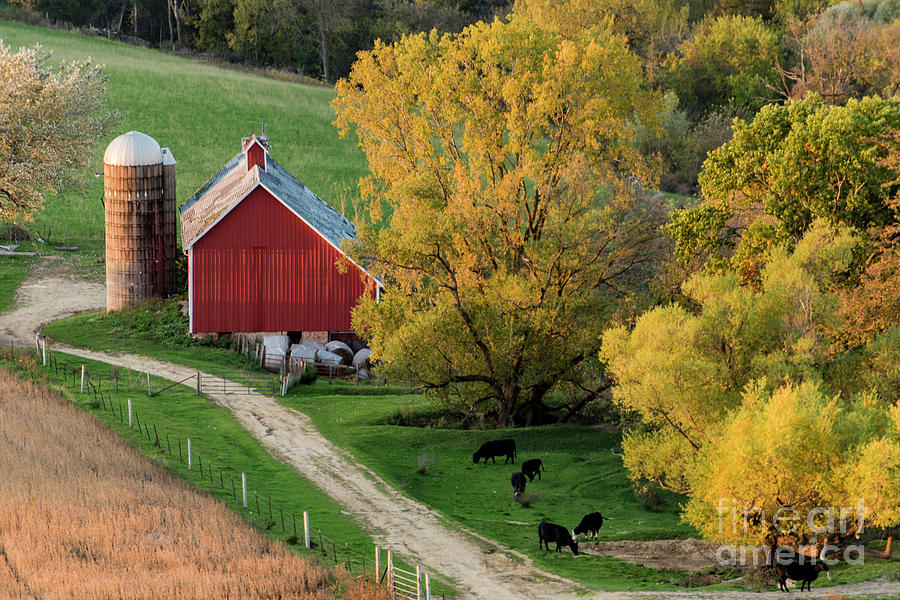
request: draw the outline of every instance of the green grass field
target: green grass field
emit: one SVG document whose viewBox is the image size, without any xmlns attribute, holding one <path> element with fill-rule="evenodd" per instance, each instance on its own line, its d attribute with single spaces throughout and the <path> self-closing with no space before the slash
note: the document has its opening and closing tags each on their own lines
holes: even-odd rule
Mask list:
<svg viewBox="0 0 900 600">
<path fill-rule="evenodd" d="M 669 539 L 696 536 L 696 532 L 679 520 L 681 497 L 663 492 L 664 503 L 657 512 L 646 511 L 638 502 L 619 456 L 621 435 L 583 426 L 549 426 L 491 431 L 410 427 L 392 425 L 423 413 L 441 413 L 440 405 L 415 395 L 359 395 L 350 385 L 332 386 L 323 381 L 311 385 L 295 387 L 282 402 L 309 415 L 322 433 L 337 444 L 350 450 L 353 455 L 403 492 L 478 533 L 527 554 L 537 566 L 579 582 L 592 589 L 617 590 L 681 589 L 700 579 L 682 571 L 656 570 L 610 558 L 541 551 L 537 547 L 537 524 L 544 518 L 573 528 L 585 513 L 597 510 L 614 519 L 605 523 L 599 534 L 600 541 Z M 529 458 L 542 458 L 546 470 L 542 479 L 527 484 L 526 495 L 532 500 L 527 508 L 513 500 L 509 477 L 518 467 L 497 463 L 473 465 L 472 454 L 485 440 L 511 437 L 517 441 L 518 465 Z M 833 585 L 863 581 L 885 575 L 900 576 L 900 564 L 868 557 L 862 566 L 840 565 L 832 570 L 833 582 L 817 581 L 815 585 Z M 705 589 L 743 589 L 735 585 L 720 583 Z M 734 571 L 724 578 L 739 576 Z"/>
<path fill-rule="evenodd" d="M 44 235 L 49 231 L 51 240 L 89 247 L 103 247 L 104 224 L 102 204 L 102 179 L 93 176 L 102 170 L 102 156 L 109 141 L 121 133 L 136 129 L 154 137 L 164 147 L 170 147 L 177 162 L 177 195 L 179 205 L 240 150 L 241 137 L 260 132 L 261 123 L 265 121 L 273 158 L 326 201 L 334 202 L 341 190 L 349 189 L 353 197 L 359 177 L 365 173 L 365 160 L 354 139 L 340 139 L 332 123 L 334 116 L 329 104 L 335 93 L 331 88 L 282 82 L 239 71 L 227 70 L 162 52 L 93 37 L 0 21 L 0 39 L 14 49 L 40 44 L 53 52 L 54 61 L 90 60 L 103 66 L 108 76 L 107 105 L 124 116 L 116 129 L 94 150 L 85 191 L 49 200 L 45 212 L 37 217 L 31 229 Z"/>
<path fill-rule="evenodd" d="M 12 308 L 16 293 L 22 282 L 27 276 L 35 262 L 35 257 L 27 256 L 0 256 L 0 313 Z"/>
<path fill-rule="evenodd" d="M 694 535 L 692 529 L 679 522 L 677 498 L 670 494 L 660 513 L 643 509 L 634 494 L 619 456 L 621 435 L 583 426 L 551 426 L 495 431 L 408 427 L 389 424 L 418 413 L 440 412 L 440 407 L 418 395 L 348 395 L 320 380 L 311 386 L 296 386 L 282 402 L 311 416 L 318 429 L 400 490 L 468 528 L 528 555 L 539 567 L 573 579 L 595 589 L 671 589 L 684 579 L 684 573 L 655 570 L 611 559 L 538 550 L 537 525 L 543 518 L 573 528 L 584 514 L 597 510 L 615 520 L 605 523 L 600 535 L 601 540 L 682 538 Z M 517 441 L 518 457 L 516 465 L 472 463 L 472 454 L 484 440 L 511 437 Z M 545 468 L 543 479 L 528 483 L 525 496 L 530 501 L 527 507 L 514 501 L 509 477 L 525 459 L 542 458 Z"/>
<path fill-rule="evenodd" d="M 103 311 L 84 313 L 48 324 L 42 330 L 52 340 L 100 351 L 115 352 L 127 348 L 129 352 L 150 356 L 199 369 L 216 370 L 226 368 L 244 370 L 254 366 L 240 355 L 214 343 L 193 338 L 187 332 L 187 317 L 182 314 L 178 300 L 153 301 L 135 309 L 107 314 Z"/>
</svg>

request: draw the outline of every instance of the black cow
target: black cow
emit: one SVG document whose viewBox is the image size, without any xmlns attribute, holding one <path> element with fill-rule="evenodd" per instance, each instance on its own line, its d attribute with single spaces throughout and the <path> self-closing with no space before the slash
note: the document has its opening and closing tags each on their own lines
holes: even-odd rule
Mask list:
<svg viewBox="0 0 900 600">
<path fill-rule="evenodd" d="M 539 546 L 542 550 L 545 542 L 547 551 L 549 551 L 549 542 L 556 542 L 556 551 L 559 553 L 562 546 L 569 546 L 574 555 L 578 555 L 578 545 L 572 538 L 568 530 L 563 526 L 542 520 L 538 527 L 539 539 Z"/>
<path fill-rule="evenodd" d="M 514 492 L 514 496 L 518 498 L 524 494 L 526 486 L 526 482 L 525 475 L 520 472 L 514 472 L 511 477 L 511 484 L 513 488 Z"/>
<path fill-rule="evenodd" d="M 505 464 L 511 462 L 515 465 L 516 451 L 516 445 L 514 440 L 510 439 L 504 439 L 502 440 L 496 440 L 485 442 L 473 455 L 473 463 L 478 464 L 483 457 L 485 465 L 489 457 L 495 465 L 496 462 L 495 457 L 505 455 L 506 459 Z"/>
<path fill-rule="evenodd" d="M 572 536 L 577 539 L 578 535 L 585 533 L 590 533 L 592 538 L 596 538 L 604 520 L 611 520 L 610 518 L 601 516 L 603 515 L 599 512 L 593 512 L 584 516 L 578 526 L 575 527 L 572 532 Z"/>
<path fill-rule="evenodd" d="M 529 478 L 529 481 L 533 481 L 536 474 L 540 480 L 541 479 L 542 463 L 541 459 L 531 459 L 522 463 L 522 473 Z"/>
<path fill-rule="evenodd" d="M 775 569 L 779 582 L 781 591 L 789 592 L 786 581 L 788 579 L 801 582 L 800 590 L 803 591 L 805 585 L 807 590 L 811 590 L 811 583 L 818 577 L 820 572 L 824 571 L 829 579 L 831 579 L 827 564 L 821 557 L 817 560 L 813 561 L 806 557 L 799 557 L 786 561 L 775 561 Z"/>
</svg>

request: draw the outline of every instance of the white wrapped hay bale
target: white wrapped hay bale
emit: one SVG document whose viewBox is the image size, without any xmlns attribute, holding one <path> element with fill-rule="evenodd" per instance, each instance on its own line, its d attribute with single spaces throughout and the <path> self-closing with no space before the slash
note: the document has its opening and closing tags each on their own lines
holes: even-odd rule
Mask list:
<svg viewBox="0 0 900 600">
<path fill-rule="evenodd" d="M 263 366 L 265 370 L 276 372 L 280 372 L 290 346 L 289 338 L 286 336 L 279 335 L 277 336 L 265 336 L 263 339 L 263 344 L 265 351 L 265 360 Z"/>
<path fill-rule="evenodd" d="M 341 364 L 347 365 L 351 365 L 354 357 L 354 355 L 350 347 L 344 342 L 338 340 L 334 340 L 325 345 L 325 350 L 336 355 L 340 356 L 342 360 Z"/>
</svg>

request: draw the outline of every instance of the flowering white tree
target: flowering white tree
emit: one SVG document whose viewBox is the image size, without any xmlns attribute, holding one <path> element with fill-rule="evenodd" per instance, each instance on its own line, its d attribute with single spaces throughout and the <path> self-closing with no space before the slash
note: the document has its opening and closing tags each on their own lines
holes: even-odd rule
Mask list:
<svg viewBox="0 0 900 600">
<path fill-rule="evenodd" d="M 27 221 L 42 208 L 45 194 L 54 194 L 74 183 L 89 161 L 91 147 L 118 118 L 116 113 L 105 110 L 103 100 L 106 78 L 100 67 L 87 62 L 64 64 L 54 71 L 48 64 L 49 54 L 38 46 L 13 53 L 0 40 L 0 160 L 0 221 Z"/>
</svg>

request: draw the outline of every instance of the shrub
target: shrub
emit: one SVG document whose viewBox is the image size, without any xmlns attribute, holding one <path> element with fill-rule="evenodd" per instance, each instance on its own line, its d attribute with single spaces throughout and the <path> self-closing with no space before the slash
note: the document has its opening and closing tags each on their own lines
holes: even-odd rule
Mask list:
<svg viewBox="0 0 900 600">
<path fill-rule="evenodd" d="M 766 590 L 775 584 L 774 570 L 768 567 L 760 567 L 747 572 L 743 577 L 743 582 L 746 588 L 752 591 L 761 592 Z"/>
<path fill-rule="evenodd" d="M 312 384 L 317 380 L 318 376 L 318 369 L 312 364 L 307 364 L 303 372 L 300 377 L 299 382 L 300 384 L 305 385 Z"/>
<path fill-rule="evenodd" d="M 636 497 L 644 509 L 653 512 L 658 512 L 662 510 L 666 504 L 666 501 L 657 485 L 647 480 L 642 480 L 633 483 L 633 490 Z"/>
</svg>

